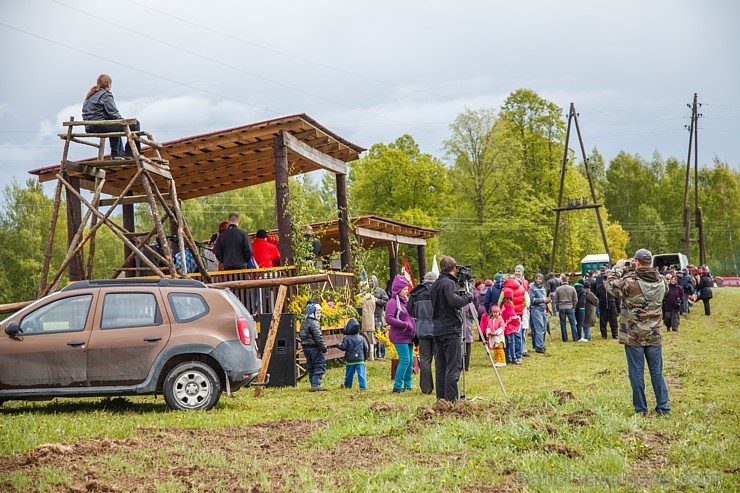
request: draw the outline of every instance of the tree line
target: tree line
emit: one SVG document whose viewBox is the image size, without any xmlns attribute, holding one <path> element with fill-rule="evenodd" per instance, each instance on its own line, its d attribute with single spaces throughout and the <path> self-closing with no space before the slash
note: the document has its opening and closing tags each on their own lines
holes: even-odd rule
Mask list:
<svg viewBox="0 0 740 493">
<path fill-rule="evenodd" d="M 579 270 L 580 259 L 591 253 L 605 253 L 594 209 L 566 211 L 556 229 L 554 225 L 565 142 L 566 116 L 563 109 L 528 89 L 512 92 L 500 108 L 464 109 L 449 126 L 449 137 L 444 141 L 441 158 L 421 151 L 411 135 L 403 135 L 389 143 L 377 143 L 349 167 L 348 186 L 350 216 L 373 214 L 440 231 L 429 243 L 426 256 L 446 254 L 473 266 L 474 276 L 490 277 L 499 270 L 512 271 L 515 264 L 522 263 L 528 276 L 548 270 L 554 233 L 560 235 L 555 267 L 559 271 Z M 615 260 L 646 246 L 654 253 L 683 251 L 683 208 L 686 163 L 675 157 L 663 158 L 657 151 L 649 158 L 623 151 L 607 163 L 595 147 L 587 160 L 601 209 L 611 253 Z M 4 189 L 0 201 L 0 303 L 35 298 L 45 250 L 53 202 L 34 178 L 22 185 L 14 181 Z M 703 214 L 707 260 L 713 274 L 737 275 L 740 238 L 740 173 L 717 158 L 699 170 L 699 196 Z M 231 211 L 241 213 L 241 227 L 250 231 L 275 227 L 275 184 L 265 184 L 183 202 L 182 209 L 196 238 L 206 240 Z M 318 179 L 309 175 L 291 178 L 291 197 L 299 206 L 291 212 L 304 223 L 336 218 L 335 182 L 333 175 L 325 174 Z M 93 277 L 107 279 L 122 260 L 121 242 L 105 227 L 98 231 Z M 584 163 L 570 149 L 564 184 L 564 199 L 591 197 Z M 378 248 L 363 256 L 363 268 L 381 279 L 388 278 L 387 250 Z M 145 205 L 136 208 L 137 231 L 147 230 L 152 221 Z M 66 250 L 65 240 L 55 241 L 54 264 L 58 266 Z M 66 218 L 63 206 L 56 237 L 66 239 Z M 416 265 L 416 247 L 401 248 L 413 269 Z M 698 248 L 694 243 L 690 260 L 698 263 Z"/>
</svg>

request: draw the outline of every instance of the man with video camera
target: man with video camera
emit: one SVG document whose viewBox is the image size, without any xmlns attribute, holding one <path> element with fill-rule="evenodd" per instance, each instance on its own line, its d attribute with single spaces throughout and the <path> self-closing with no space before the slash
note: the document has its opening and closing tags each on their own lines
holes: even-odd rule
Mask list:
<svg viewBox="0 0 740 493">
<path fill-rule="evenodd" d="M 668 402 L 668 389 L 662 370 L 662 302 L 667 289 L 666 281 L 651 264 L 652 254 L 648 249 L 640 248 L 629 261 L 619 260 L 612 271 L 607 275 L 606 290 L 612 295 L 623 300 L 623 304 L 619 330 L 619 343 L 625 345 L 629 379 L 632 388 L 634 412 L 646 415 L 648 411 L 644 391 L 644 365 L 647 360 L 652 385 L 656 399 L 656 413 L 667 414 L 671 411 Z"/>
<path fill-rule="evenodd" d="M 440 275 L 433 285 L 430 294 L 433 312 L 435 356 L 436 392 L 437 399 L 444 399 L 450 402 L 455 402 L 459 399 L 458 382 L 460 375 L 462 352 L 462 335 L 463 317 L 462 308 L 472 302 L 473 298 L 472 294 L 463 290 L 459 293 L 458 279 L 455 275 L 457 268 L 457 263 L 452 257 L 443 256 L 440 261 Z"/>
</svg>

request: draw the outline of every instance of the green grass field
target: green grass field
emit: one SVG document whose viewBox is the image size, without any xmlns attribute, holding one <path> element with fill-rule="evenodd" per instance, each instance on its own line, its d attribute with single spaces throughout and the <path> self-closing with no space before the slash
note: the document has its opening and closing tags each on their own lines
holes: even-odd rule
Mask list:
<svg viewBox="0 0 740 493">
<path fill-rule="evenodd" d="M 345 368 L 332 365 L 323 381 L 330 391 L 310 394 L 305 380 L 297 388 L 267 389 L 256 399 L 251 389 L 242 390 L 232 399 L 223 397 L 214 411 L 194 413 L 168 411 L 162 398 L 56 400 L 49 402 L 7 402 L 0 411 L 0 491 L 471 491 L 737 491 L 740 487 L 740 449 L 738 415 L 740 289 L 717 289 L 710 318 L 697 305 L 678 333 L 666 333 L 664 349 L 665 374 L 668 381 L 672 411 L 671 416 L 633 416 L 623 347 L 615 341 L 596 338 L 590 343 L 560 343 L 558 324 L 551 320 L 553 338 L 547 338 L 547 356 L 534 354 L 521 365 L 499 370 L 510 399 L 505 402 L 483 347 L 476 342 L 465 381 L 468 400 L 452 409 L 431 409 L 435 398 L 419 393 L 391 394 L 390 361 L 368 362 L 369 391 L 339 389 Z M 654 407 L 654 395 L 646 377 L 648 405 Z"/>
</svg>

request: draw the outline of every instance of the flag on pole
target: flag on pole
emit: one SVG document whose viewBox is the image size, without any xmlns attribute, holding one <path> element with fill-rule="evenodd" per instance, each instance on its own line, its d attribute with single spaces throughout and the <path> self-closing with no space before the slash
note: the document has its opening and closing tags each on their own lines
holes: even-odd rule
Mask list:
<svg viewBox="0 0 740 493">
<path fill-rule="evenodd" d="M 432 269 L 430 270 L 434 273 L 438 275 L 440 273 L 436 255 L 436 253 L 433 257 Z"/>
<path fill-rule="evenodd" d="M 404 253 L 402 260 L 402 265 L 401 274 L 409 283 L 412 288 L 416 286 L 416 283 L 413 277 L 413 275 Z"/>
</svg>

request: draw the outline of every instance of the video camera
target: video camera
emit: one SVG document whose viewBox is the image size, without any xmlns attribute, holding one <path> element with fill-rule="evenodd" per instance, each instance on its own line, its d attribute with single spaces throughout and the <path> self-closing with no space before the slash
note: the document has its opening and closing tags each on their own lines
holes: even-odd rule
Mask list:
<svg viewBox="0 0 740 493">
<path fill-rule="evenodd" d="M 457 286 L 459 290 L 467 290 L 467 283 L 472 279 L 471 272 L 471 264 L 464 265 L 456 265 L 457 271 Z"/>
</svg>

